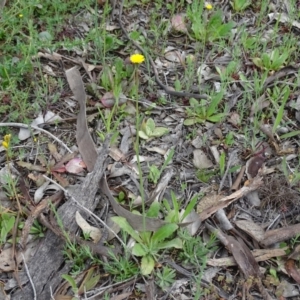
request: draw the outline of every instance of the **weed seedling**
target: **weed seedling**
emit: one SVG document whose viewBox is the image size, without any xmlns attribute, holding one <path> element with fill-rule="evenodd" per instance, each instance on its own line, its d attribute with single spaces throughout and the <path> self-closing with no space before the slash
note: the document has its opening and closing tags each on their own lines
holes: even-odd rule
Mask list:
<svg viewBox="0 0 300 300">
<path fill-rule="evenodd" d="M 133 229 L 125 218 L 121 217 L 113 217 L 112 220 L 118 224 L 122 230 L 129 234 L 135 241 L 135 243 L 132 249 L 132 254 L 138 257 L 141 257 L 141 270 L 140 270 L 143 275 L 149 275 L 153 271 L 155 264 L 158 260 L 160 251 L 171 248 L 175 248 L 179 249 L 182 247 L 182 243 L 181 239 L 177 238 L 173 238 L 173 235 L 179 227 L 175 223 L 163 225 L 163 226 L 155 232 L 137 232 Z"/>
<path fill-rule="evenodd" d="M 247 0 L 233 0 L 231 3 L 233 9 L 237 12 L 241 12 L 245 10 L 245 9 L 251 5 L 251 1 Z"/>
<path fill-rule="evenodd" d="M 145 119 L 141 125 L 141 129 L 138 133 L 140 138 L 147 140 L 151 138 L 158 137 L 160 137 L 168 133 L 170 131 L 166 128 L 162 127 L 156 127 L 154 120 L 152 118 L 148 118 L 146 121 Z"/>
<path fill-rule="evenodd" d="M 180 209 L 180 204 L 174 192 L 172 190 L 171 192 L 172 208 L 169 203 L 165 198 L 163 201 L 163 209 L 164 209 L 166 213 L 165 220 L 171 223 L 179 224 L 180 223 L 191 213 L 195 206 L 198 200 L 198 195 L 195 195 L 189 202 L 186 208 L 184 209 Z"/>
<path fill-rule="evenodd" d="M 187 16 L 191 22 L 192 37 L 200 41 L 204 42 L 208 41 L 211 42 L 225 38 L 229 36 L 234 25 L 234 22 L 231 21 L 227 23 L 223 24 L 222 15 L 223 15 L 221 11 L 214 12 L 212 15 L 208 14 L 208 11 L 204 11 L 204 1 L 198 1 L 193 1 L 191 5 L 188 6 L 187 12 Z"/>
<path fill-rule="evenodd" d="M 155 274 L 156 279 L 155 281 L 158 286 L 163 290 L 164 290 L 173 284 L 176 274 L 175 270 L 172 269 L 168 267 L 163 267 L 162 270 L 157 270 L 157 272 Z"/>
<path fill-rule="evenodd" d="M 139 274 L 139 270 L 138 266 L 135 263 L 131 261 L 128 255 L 116 257 L 115 255 L 111 254 L 110 258 L 112 259 L 108 262 L 103 262 L 103 267 L 105 271 L 113 276 L 114 276 L 114 281 L 118 282 L 123 281 Z"/>
<path fill-rule="evenodd" d="M 253 63 L 258 67 L 265 70 L 270 71 L 276 71 L 282 68 L 287 62 L 287 61 L 291 54 L 289 51 L 285 51 L 280 54 L 280 53 L 279 49 L 276 49 L 269 53 L 263 53 L 261 57 L 257 57 L 253 58 Z"/>
<path fill-rule="evenodd" d="M 218 123 L 219 122 L 227 115 L 225 112 L 221 113 L 218 112 L 218 106 L 222 100 L 223 96 L 222 92 L 213 95 L 209 104 L 208 104 L 206 100 L 201 100 L 200 102 L 193 98 L 190 99 L 190 103 L 191 107 L 186 109 L 186 110 L 188 117 L 184 122 L 184 125 L 188 126 L 191 125 L 198 123 L 204 123 L 205 121 L 209 121 L 214 123 Z"/>
<path fill-rule="evenodd" d="M 158 181 L 162 173 L 166 167 L 170 162 L 172 159 L 174 155 L 174 149 L 171 149 L 168 154 L 164 163 L 160 170 L 159 170 L 157 166 L 153 165 L 152 164 L 149 168 L 149 174 L 148 176 L 149 180 L 155 184 L 157 184 Z"/>
</svg>

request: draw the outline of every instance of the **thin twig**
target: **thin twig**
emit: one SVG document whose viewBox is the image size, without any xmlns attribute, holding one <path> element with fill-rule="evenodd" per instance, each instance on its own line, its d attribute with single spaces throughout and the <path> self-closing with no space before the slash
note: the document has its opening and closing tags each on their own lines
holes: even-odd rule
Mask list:
<svg viewBox="0 0 300 300">
<path fill-rule="evenodd" d="M 55 136 L 49 132 L 43 129 L 33 125 L 29 125 L 22 123 L 0 123 L 0 127 L 15 127 L 28 129 L 30 130 L 31 128 L 35 130 L 37 130 L 44 133 L 48 135 L 53 139 L 56 141 L 68 151 L 68 152 L 73 153 L 73 151 L 66 146 L 68 145 L 65 144 L 59 139 Z"/>
<path fill-rule="evenodd" d="M 238 189 L 244 175 L 246 168 L 246 166 L 242 166 L 242 167 L 234 183 L 232 184 L 231 189 L 233 191 L 239 190 Z"/>
<path fill-rule="evenodd" d="M 232 164 L 236 154 L 238 150 L 235 150 L 230 153 L 228 161 L 226 170 L 224 174 L 220 183 L 218 192 L 219 194 L 222 189 L 226 178 L 230 168 Z"/>
<path fill-rule="evenodd" d="M 36 300 L 37 299 L 36 290 L 32 279 L 30 275 L 28 267 L 26 263 L 25 258 L 22 252 L 21 254 L 24 264 L 25 270 L 28 277 L 33 290 L 34 298 L 32 299 Z"/>
<path fill-rule="evenodd" d="M 104 222 L 96 215 L 88 209 L 79 203 L 68 191 L 56 182 L 50 178 L 44 175 L 42 175 L 43 177 L 60 188 L 65 194 L 67 196 L 73 201 L 75 202 L 77 206 L 86 212 L 91 215 L 104 226 L 107 230 L 111 231 L 125 249 L 126 248 L 128 247 L 125 244 L 113 230 Z"/>
</svg>

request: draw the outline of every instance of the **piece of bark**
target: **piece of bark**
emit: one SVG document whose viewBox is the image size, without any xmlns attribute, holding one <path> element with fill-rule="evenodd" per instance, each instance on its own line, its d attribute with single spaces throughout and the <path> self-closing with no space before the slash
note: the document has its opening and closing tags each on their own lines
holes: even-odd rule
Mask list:
<svg viewBox="0 0 300 300">
<path fill-rule="evenodd" d="M 32 280 L 35 287 L 38 299 L 50 299 L 50 287 L 54 293 L 62 280 L 61 275 L 66 274 L 70 271 L 71 265 L 66 265 L 62 251 L 65 244 L 62 239 L 57 236 L 52 232 L 48 230 L 37 251 L 30 261 L 27 263 Z M 77 186 L 69 192 L 71 196 L 75 198 L 79 203 L 91 211 L 93 211 L 98 203 L 95 200 L 95 196 L 99 186 L 99 182 L 103 175 L 105 168 L 105 161 L 108 155 L 109 140 L 107 139 L 104 144 L 102 149 L 98 155 L 93 172 L 88 174 L 82 184 Z M 75 204 L 73 200 L 70 199 L 60 207 L 57 212 L 64 226 L 65 230 L 74 233 L 78 227 L 75 220 L 75 212 L 80 209 Z M 24 286 L 11 295 L 13 300 L 34 300 L 32 286 L 28 283 Z M 82 212 L 83 216 L 86 213 Z"/>
<path fill-rule="evenodd" d="M 293 225 L 286 227 L 273 230 L 267 231 L 264 237 L 264 239 L 261 243 L 262 245 L 266 247 L 276 243 L 281 242 L 294 237 L 295 236 L 299 234 L 300 230 L 300 224 L 295 224 L 297 225 Z"/>
</svg>

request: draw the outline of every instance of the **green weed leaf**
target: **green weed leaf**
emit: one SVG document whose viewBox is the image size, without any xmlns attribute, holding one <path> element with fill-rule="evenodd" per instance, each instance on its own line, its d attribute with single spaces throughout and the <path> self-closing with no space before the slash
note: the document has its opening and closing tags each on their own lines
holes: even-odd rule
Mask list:
<svg viewBox="0 0 300 300">
<path fill-rule="evenodd" d="M 190 201 L 185 210 L 184 211 L 183 215 L 182 213 L 182 219 L 180 220 L 183 220 L 191 213 L 195 206 L 198 201 L 198 195 L 195 195 Z"/>
<path fill-rule="evenodd" d="M 150 255 L 146 255 L 148 256 L 143 256 L 141 262 L 141 271 L 142 275 L 148 275 L 152 272 L 154 268 L 155 262 L 152 256 Z"/>
<path fill-rule="evenodd" d="M 85 289 L 85 291 L 89 291 L 95 287 L 99 281 L 100 279 L 100 274 L 97 275 L 88 280 L 84 285 L 85 288 L 82 292 L 83 293 L 84 291 Z"/>
<path fill-rule="evenodd" d="M 257 67 L 262 68 L 263 68 L 263 64 L 261 59 L 257 57 L 256 57 L 252 59 L 253 62 Z"/>
<path fill-rule="evenodd" d="M 144 256 L 148 253 L 147 252 L 144 247 L 140 244 L 139 243 L 135 243 L 135 244 L 132 249 L 132 254 L 139 257 Z"/>
<path fill-rule="evenodd" d="M 189 126 L 193 125 L 197 123 L 203 122 L 205 121 L 199 118 L 187 118 L 189 119 L 185 119 L 184 124 L 185 126 Z"/>
<path fill-rule="evenodd" d="M 153 242 L 153 243 L 157 244 L 162 241 L 163 241 L 167 238 L 171 236 L 178 228 L 177 224 L 171 223 L 169 224 L 164 225 L 160 228 L 154 233 L 152 238 Z"/>
<path fill-rule="evenodd" d="M 138 131 L 139 137 L 146 140 L 149 139 L 149 136 L 147 135 L 142 131 Z"/>
<path fill-rule="evenodd" d="M 211 122 L 216 123 L 220 122 L 227 114 L 225 113 L 221 113 L 207 117 L 207 120 Z"/>
<path fill-rule="evenodd" d="M 154 137 L 160 137 L 168 133 L 170 131 L 166 128 L 162 127 L 156 127 L 152 133 L 151 136 Z"/>
<path fill-rule="evenodd" d="M 179 238 L 174 238 L 174 239 L 169 241 L 163 242 L 158 245 L 158 249 L 165 249 L 172 248 L 181 249 L 183 246 L 182 240 Z"/>
<path fill-rule="evenodd" d="M 284 93 L 282 101 L 282 103 L 279 108 L 273 127 L 273 132 L 275 132 L 277 128 L 280 124 L 281 121 L 283 117 L 285 105 L 287 100 L 288 100 L 290 93 L 290 89 L 287 87 L 286 87 L 283 92 Z"/>
<path fill-rule="evenodd" d="M 149 118 L 146 123 L 146 128 L 145 132 L 148 136 L 152 136 L 153 133 L 155 129 L 155 123 L 153 119 L 151 118 Z"/>
<path fill-rule="evenodd" d="M 150 206 L 147 212 L 147 217 L 157 218 L 159 213 L 160 207 L 160 203 L 158 201 L 154 201 Z"/>
<path fill-rule="evenodd" d="M 140 237 L 136 231 L 135 231 L 124 217 L 116 216 L 111 218 L 115 223 L 119 225 L 121 229 L 128 233 L 134 240 L 142 244 L 143 243 Z"/>
<path fill-rule="evenodd" d="M 223 92 L 220 92 L 216 94 L 212 97 L 212 100 L 208 108 L 206 113 L 207 117 L 211 116 L 211 115 L 215 114 L 216 111 L 218 106 L 221 101 L 223 97 Z"/>
<path fill-rule="evenodd" d="M 280 138 L 283 139 L 284 139 L 300 135 L 300 130 L 296 130 L 298 131 L 294 131 L 281 135 Z"/>
<path fill-rule="evenodd" d="M 72 288 L 73 291 L 77 291 L 78 290 L 77 285 L 73 277 L 67 274 L 63 274 L 62 277 L 64 279 L 69 283 Z"/>
</svg>

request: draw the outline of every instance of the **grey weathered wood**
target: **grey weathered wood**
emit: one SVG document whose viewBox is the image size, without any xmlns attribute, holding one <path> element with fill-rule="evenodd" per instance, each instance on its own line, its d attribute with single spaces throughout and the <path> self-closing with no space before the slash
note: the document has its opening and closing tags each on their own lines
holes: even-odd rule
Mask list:
<svg viewBox="0 0 300 300">
<path fill-rule="evenodd" d="M 65 264 L 65 260 L 62 253 L 64 241 L 49 230 L 48 231 L 38 250 L 32 258 L 27 264 L 37 293 L 37 299 L 50 299 L 50 286 L 53 292 L 54 292 L 61 282 L 61 275 L 69 273 L 70 267 Z M 102 149 L 98 155 L 93 172 L 89 173 L 81 185 L 77 186 L 69 192 L 71 196 L 75 198 L 79 203 L 91 211 L 95 209 L 97 203 L 95 200 L 95 196 L 99 186 L 99 182 L 103 175 L 105 170 L 105 161 L 108 155 L 108 150 L 109 140 L 107 139 Z M 74 233 L 78 227 L 75 221 L 75 212 L 80 209 L 75 205 L 74 201 L 70 199 L 58 209 L 58 214 L 65 228 L 69 232 Z M 13 300 L 34 300 L 31 286 L 28 281 L 21 291 L 20 289 L 11 295 Z M 80 213 L 84 216 L 84 211 Z"/>
</svg>

